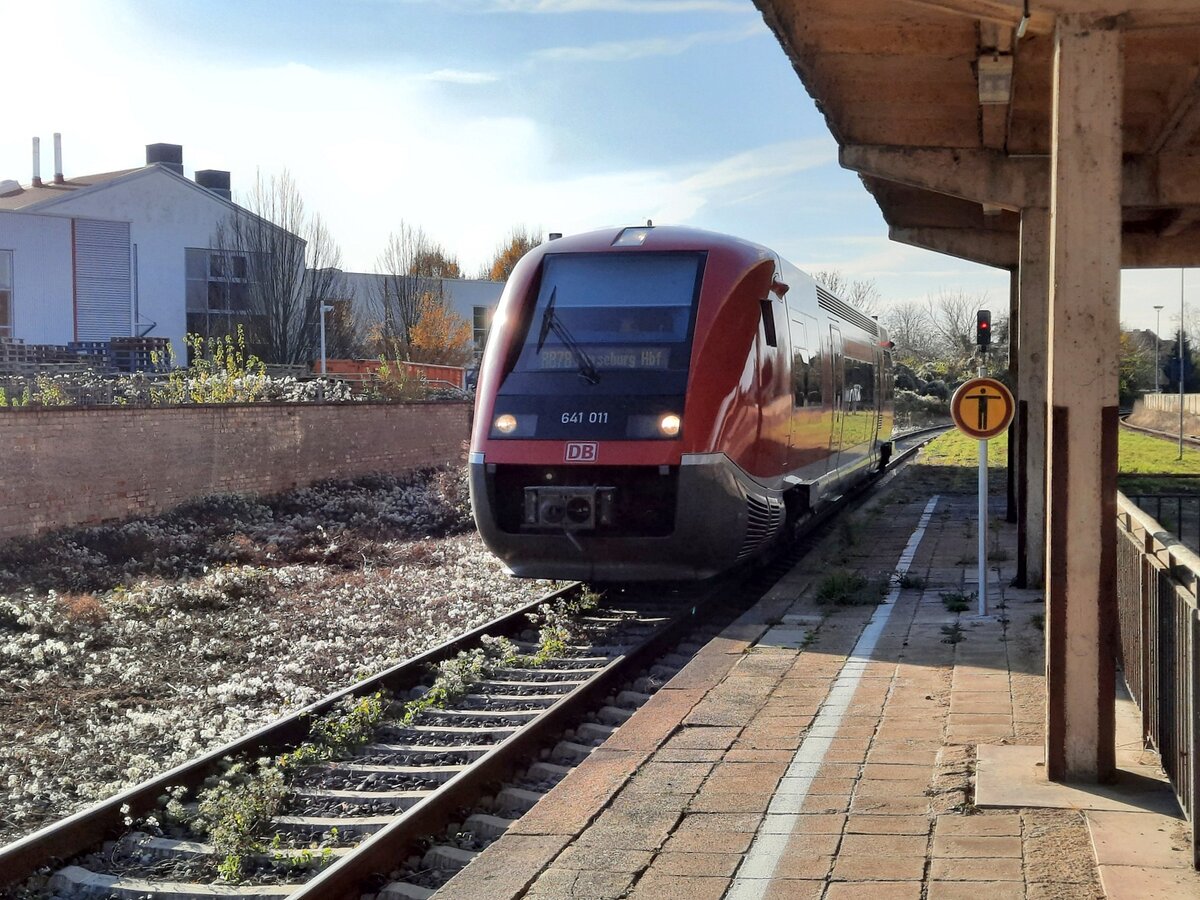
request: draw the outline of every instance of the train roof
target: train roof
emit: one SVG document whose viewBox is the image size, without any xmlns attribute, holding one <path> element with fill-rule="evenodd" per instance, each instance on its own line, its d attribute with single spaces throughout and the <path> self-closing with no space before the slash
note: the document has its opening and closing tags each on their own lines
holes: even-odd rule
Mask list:
<svg viewBox="0 0 1200 900">
<path fill-rule="evenodd" d="M 599 252 L 607 250 L 634 250 L 641 249 L 649 251 L 696 250 L 723 248 L 738 252 L 759 260 L 778 256 L 768 248 L 753 242 L 721 233 L 683 226 L 668 226 L 642 225 L 641 226 L 611 227 L 559 238 L 540 245 L 539 249 L 546 253 L 569 252 Z"/>
</svg>

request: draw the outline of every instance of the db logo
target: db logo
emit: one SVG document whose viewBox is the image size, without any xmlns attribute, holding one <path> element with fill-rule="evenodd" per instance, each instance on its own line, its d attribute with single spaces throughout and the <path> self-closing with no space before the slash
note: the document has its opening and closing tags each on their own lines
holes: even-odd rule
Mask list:
<svg viewBox="0 0 1200 900">
<path fill-rule="evenodd" d="M 567 442 L 565 446 L 565 461 L 569 463 L 576 462 L 595 462 L 598 455 L 598 442 Z"/>
</svg>

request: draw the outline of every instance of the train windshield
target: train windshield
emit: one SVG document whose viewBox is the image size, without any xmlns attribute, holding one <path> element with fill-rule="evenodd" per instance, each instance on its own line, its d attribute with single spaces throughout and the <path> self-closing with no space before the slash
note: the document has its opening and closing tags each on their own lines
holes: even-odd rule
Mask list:
<svg viewBox="0 0 1200 900">
<path fill-rule="evenodd" d="M 518 372 L 576 372 L 589 382 L 597 383 L 605 371 L 655 370 L 676 371 L 687 370 L 693 318 L 705 255 L 698 253 L 645 253 L 553 254 L 546 258 L 538 297 L 524 344 L 514 370 Z"/>
</svg>

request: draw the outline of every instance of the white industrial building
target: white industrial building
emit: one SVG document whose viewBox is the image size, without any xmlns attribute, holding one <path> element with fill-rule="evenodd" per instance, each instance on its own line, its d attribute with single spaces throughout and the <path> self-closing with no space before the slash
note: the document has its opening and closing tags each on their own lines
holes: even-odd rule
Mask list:
<svg viewBox="0 0 1200 900">
<path fill-rule="evenodd" d="M 230 200 L 228 171 L 198 170 L 195 182 L 183 176 L 182 147 L 169 144 L 147 145 L 145 166 L 114 172 L 66 178 L 62 170 L 60 145 L 56 136 L 54 178 L 43 182 L 35 140 L 33 180 L 27 187 L 12 181 L 0 181 L 0 337 L 14 337 L 30 343 L 62 344 L 130 336 L 170 338 L 178 359 L 182 359 L 189 316 L 230 315 L 229 298 L 237 295 L 234 269 L 211 259 L 214 234 L 237 208 Z"/>
<path fill-rule="evenodd" d="M 147 145 L 145 166 L 120 171 L 67 178 L 63 172 L 61 142 L 56 134 L 54 177 L 41 179 L 38 140 L 34 139 L 32 181 L 24 186 L 14 181 L 0 181 L 0 338 L 15 338 L 30 344 L 64 345 L 74 342 L 106 341 L 115 337 L 157 337 L 170 339 L 177 361 L 185 360 L 184 334 L 224 331 L 250 312 L 247 301 L 249 266 L 238 254 L 213 248 L 219 228 L 241 209 L 231 201 L 229 172 L 218 170 L 196 170 L 194 181 L 184 176 L 182 146 L 171 144 Z M 439 289 L 453 310 L 472 324 L 477 347 L 481 347 L 504 284 L 486 281 L 443 279 Z M 372 291 L 382 276 L 346 272 L 334 304 L 346 303 L 352 310 L 359 335 L 365 334 L 373 319 Z"/>
</svg>

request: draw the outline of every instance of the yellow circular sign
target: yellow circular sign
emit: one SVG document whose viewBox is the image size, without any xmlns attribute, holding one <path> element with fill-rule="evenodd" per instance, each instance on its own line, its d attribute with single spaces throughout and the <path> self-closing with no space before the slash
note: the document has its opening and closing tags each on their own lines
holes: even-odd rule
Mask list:
<svg viewBox="0 0 1200 900">
<path fill-rule="evenodd" d="M 1004 384 L 993 378 L 979 377 L 967 381 L 956 390 L 951 400 L 951 414 L 957 428 L 968 436 L 981 440 L 988 440 L 997 436 L 1008 428 L 1014 416 L 1015 402 L 1012 394 Z"/>
</svg>

